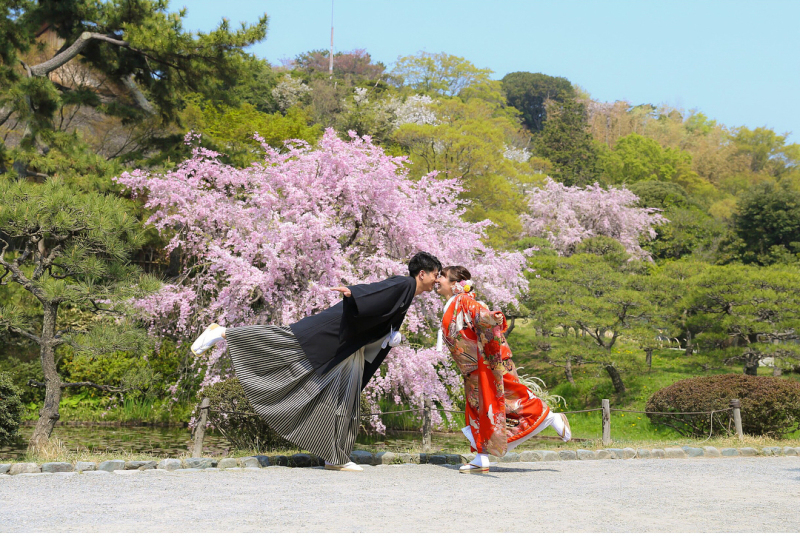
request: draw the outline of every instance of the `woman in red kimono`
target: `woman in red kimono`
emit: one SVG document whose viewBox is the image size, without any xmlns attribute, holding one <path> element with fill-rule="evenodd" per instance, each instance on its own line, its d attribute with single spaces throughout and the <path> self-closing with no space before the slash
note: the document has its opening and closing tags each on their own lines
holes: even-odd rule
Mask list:
<svg viewBox="0 0 800 536">
<path fill-rule="evenodd" d="M 467 426 L 462 430 L 470 441 L 473 452 L 477 453 L 474 460 L 460 468 L 461 472 L 480 473 L 489 471 L 488 453 L 500 457 L 551 425 L 565 442 L 570 440 L 572 434 L 565 414 L 554 414 L 545 403 L 520 382 L 510 349 L 503 334 L 507 328 L 506 320 L 502 312 L 493 312 L 484 304 L 475 299 L 474 287 L 469 271 L 461 266 L 448 266 L 443 269 L 437 281 L 437 293 L 447 298 L 437 348 L 442 349 L 442 343 L 446 343 L 465 380 L 466 415 Z"/>
</svg>

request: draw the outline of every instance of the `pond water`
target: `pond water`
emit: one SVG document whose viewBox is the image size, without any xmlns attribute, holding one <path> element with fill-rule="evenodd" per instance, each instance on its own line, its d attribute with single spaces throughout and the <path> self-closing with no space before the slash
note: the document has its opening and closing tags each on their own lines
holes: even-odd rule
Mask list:
<svg viewBox="0 0 800 536">
<path fill-rule="evenodd" d="M 156 458 L 164 458 L 185 455 L 191 450 L 193 442 L 190 432 L 187 427 L 173 426 L 127 426 L 95 424 L 87 425 L 64 424 L 58 423 L 52 436 L 62 441 L 70 451 L 104 452 L 126 454 L 141 454 Z M 388 430 L 386 435 L 370 434 L 361 434 L 357 437 L 355 449 L 375 451 L 422 452 L 422 434 L 417 431 L 396 431 Z M 432 445 L 434 451 L 469 452 L 469 445 L 463 434 L 433 432 Z M 204 437 L 204 456 L 223 457 L 232 450 L 227 439 L 209 430 Z M 0 460 L 20 459 L 24 456 L 28 440 L 33 432 L 33 426 L 23 426 L 19 429 L 23 440 L 13 445 L 0 446 Z M 554 438 L 540 439 L 536 438 L 526 443 L 526 449 L 551 448 L 562 443 Z"/>
</svg>

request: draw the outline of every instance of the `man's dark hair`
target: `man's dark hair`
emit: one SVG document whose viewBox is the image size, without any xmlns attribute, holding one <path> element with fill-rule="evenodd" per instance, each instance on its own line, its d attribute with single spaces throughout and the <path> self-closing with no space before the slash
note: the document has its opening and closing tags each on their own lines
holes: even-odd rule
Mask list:
<svg viewBox="0 0 800 536">
<path fill-rule="evenodd" d="M 423 270 L 428 272 L 435 271 L 439 271 L 443 268 L 441 262 L 434 256 L 426 252 L 419 252 L 410 259 L 408 266 L 410 277 L 416 277 L 422 269 Z"/>
</svg>

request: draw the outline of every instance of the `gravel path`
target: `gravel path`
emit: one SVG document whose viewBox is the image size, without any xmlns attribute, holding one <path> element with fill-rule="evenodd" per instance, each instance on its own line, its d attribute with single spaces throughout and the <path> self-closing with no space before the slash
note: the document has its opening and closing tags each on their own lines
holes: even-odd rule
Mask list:
<svg viewBox="0 0 800 536">
<path fill-rule="evenodd" d="M 800 457 L 772 458 L 755 457 L 734 459 L 614 460 L 501 464 L 486 475 L 460 475 L 454 466 L 417 465 L 369 466 L 361 473 L 340 473 L 321 470 L 274 467 L 253 470 L 184 472 L 143 471 L 129 474 L 51 474 L 0 478 L 0 532 L 131 532 L 276 532 L 491 532 L 562 531 L 653 532 L 795 532 L 800 524 Z"/>
</svg>

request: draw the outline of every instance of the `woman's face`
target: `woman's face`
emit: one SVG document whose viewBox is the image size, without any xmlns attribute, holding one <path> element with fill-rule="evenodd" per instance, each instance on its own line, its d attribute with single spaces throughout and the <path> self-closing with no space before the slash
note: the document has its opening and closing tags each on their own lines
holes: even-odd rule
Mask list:
<svg viewBox="0 0 800 536">
<path fill-rule="evenodd" d="M 445 273 L 441 273 L 437 279 L 436 284 L 435 291 L 440 295 L 444 297 L 450 297 L 453 292 L 452 287 L 453 283 L 449 279 Z"/>
</svg>

